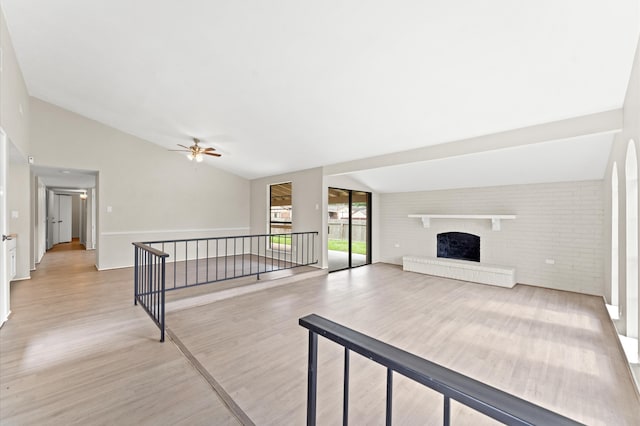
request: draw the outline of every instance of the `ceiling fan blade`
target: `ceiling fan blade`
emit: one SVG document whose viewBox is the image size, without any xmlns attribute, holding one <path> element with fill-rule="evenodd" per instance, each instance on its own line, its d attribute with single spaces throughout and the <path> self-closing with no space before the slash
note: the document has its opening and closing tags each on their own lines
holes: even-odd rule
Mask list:
<svg viewBox="0 0 640 426">
<path fill-rule="evenodd" d="M 202 150 L 204 151 L 215 151 L 216 149 L 211 147 L 207 147 Z"/>
<path fill-rule="evenodd" d="M 183 145 L 181 144 L 176 144 L 179 146 L 188 150 L 192 149 L 191 148 Z"/>
<path fill-rule="evenodd" d="M 211 156 L 220 157 L 221 157 L 221 154 L 217 153 L 209 152 L 202 152 L 202 154 Z"/>
<path fill-rule="evenodd" d="M 187 149 L 188 150 L 180 149 L 169 149 L 168 151 L 186 152 L 191 152 L 191 151 Z"/>
</svg>

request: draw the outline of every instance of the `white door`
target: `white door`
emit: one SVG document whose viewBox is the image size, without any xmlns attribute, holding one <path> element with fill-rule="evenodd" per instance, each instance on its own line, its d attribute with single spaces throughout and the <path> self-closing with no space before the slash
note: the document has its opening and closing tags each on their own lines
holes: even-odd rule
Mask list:
<svg viewBox="0 0 640 426">
<path fill-rule="evenodd" d="M 9 287 L 7 261 L 7 251 L 8 244 L 5 238 L 7 231 L 7 216 L 6 193 L 7 184 L 8 152 L 8 145 L 6 135 L 2 129 L 0 129 L 0 232 L 2 241 L 0 243 L 0 325 L 5 322 L 10 312 L 9 297 Z"/>
<path fill-rule="evenodd" d="M 59 243 L 71 242 L 72 238 L 72 196 L 68 195 L 59 195 L 59 218 L 58 222 L 59 226 Z"/>
<path fill-rule="evenodd" d="M 48 218 L 50 229 L 50 234 L 51 238 L 49 248 L 59 243 L 59 196 L 50 191 L 49 194 L 49 213 Z"/>
</svg>

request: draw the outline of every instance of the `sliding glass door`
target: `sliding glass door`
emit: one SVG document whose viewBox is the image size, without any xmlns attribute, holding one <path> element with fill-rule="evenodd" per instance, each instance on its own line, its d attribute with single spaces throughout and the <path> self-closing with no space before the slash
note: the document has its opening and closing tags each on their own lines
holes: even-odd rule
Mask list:
<svg viewBox="0 0 640 426">
<path fill-rule="evenodd" d="M 365 265 L 371 263 L 371 246 L 370 228 L 371 194 L 367 192 L 333 188 L 328 189 L 328 255 L 329 271 L 335 271 Z"/>
</svg>

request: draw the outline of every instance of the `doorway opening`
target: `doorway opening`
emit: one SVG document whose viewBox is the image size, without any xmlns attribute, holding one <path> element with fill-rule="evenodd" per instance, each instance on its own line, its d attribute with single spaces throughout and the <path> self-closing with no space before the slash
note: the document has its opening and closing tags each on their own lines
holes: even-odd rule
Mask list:
<svg viewBox="0 0 640 426">
<path fill-rule="evenodd" d="M 330 272 L 371 264 L 371 192 L 334 188 L 328 188 L 328 266 Z"/>
<path fill-rule="evenodd" d="M 37 191 L 34 200 L 35 204 L 34 245 L 37 249 L 35 262 L 39 263 L 46 252 L 59 244 L 78 242 L 86 250 L 93 250 L 97 248 L 97 171 L 71 169 L 53 168 L 42 166 L 32 166 Z"/>
</svg>

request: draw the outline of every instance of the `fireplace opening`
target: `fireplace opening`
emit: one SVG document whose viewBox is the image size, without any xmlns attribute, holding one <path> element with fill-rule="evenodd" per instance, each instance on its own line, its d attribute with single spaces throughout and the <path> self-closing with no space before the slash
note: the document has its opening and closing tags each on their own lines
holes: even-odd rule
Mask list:
<svg viewBox="0 0 640 426">
<path fill-rule="evenodd" d="M 480 262 L 480 237 L 472 234 L 459 232 L 448 232 L 446 233 L 441 233 L 437 235 L 437 257 L 447 258 Z"/>
</svg>

